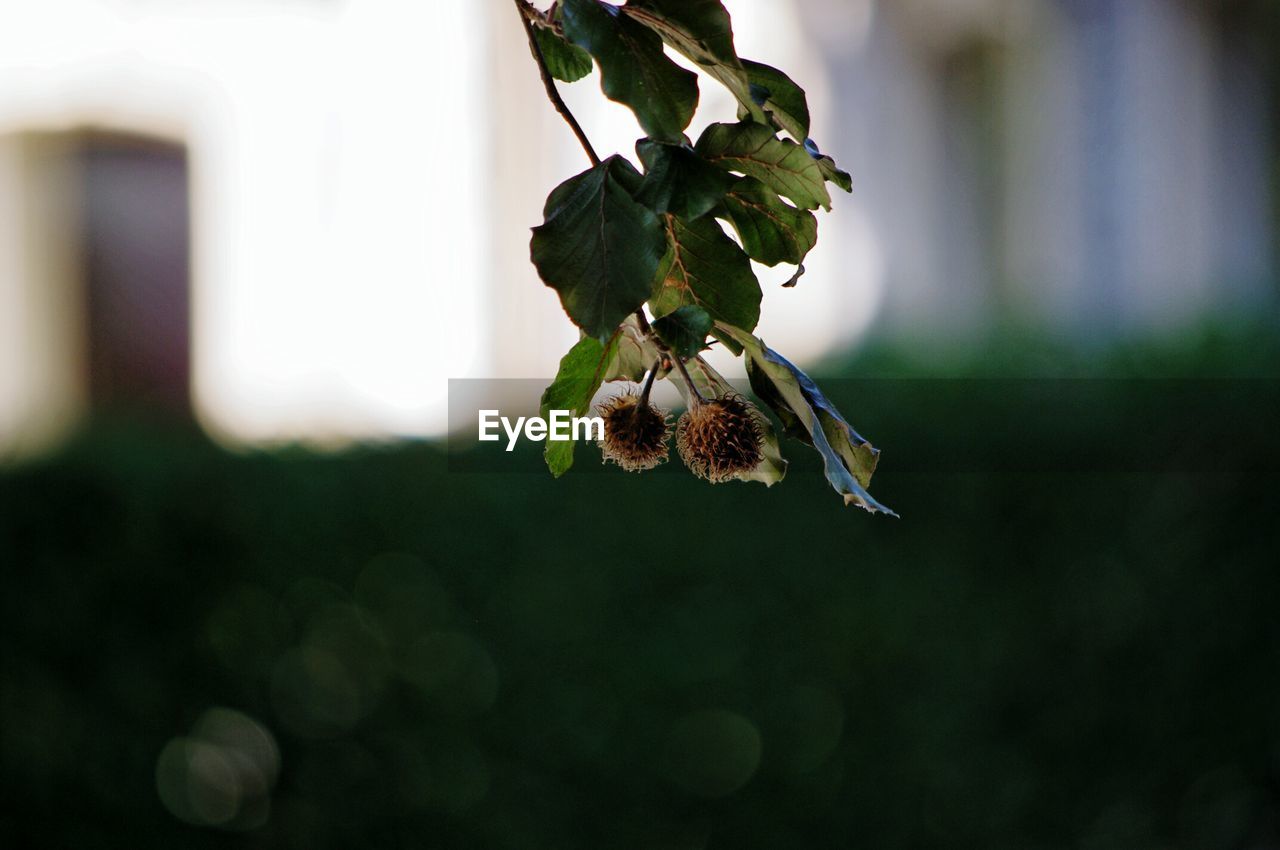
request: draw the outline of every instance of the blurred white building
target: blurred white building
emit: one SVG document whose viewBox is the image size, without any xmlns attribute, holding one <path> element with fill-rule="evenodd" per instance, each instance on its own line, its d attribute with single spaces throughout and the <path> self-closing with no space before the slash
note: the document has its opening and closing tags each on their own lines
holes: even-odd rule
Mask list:
<svg viewBox="0 0 1280 850">
<path fill-rule="evenodd" d="M 586 166 L 570 136 L 545 100 L 511 4 L 365 0 L 44 0 L 10 9 L 0 30 L 0 446 L 48 439 L 96 400 L 189 398 L 204 425 L 232 440 L 317 439 L 431 433 L 445 421 L 445 381 L 452 377 L 549 377 L 575 333 L 528 263 L 527 237 L 550 187 Z M 728 0 L 741 54 L 783 67 L 810 91 L 815 137 L 854 176 L 855 194 L 836 198 L 800 287 L 780 291 L 785 270 L 761 270 L 766 292 L 761 336 L 801 360 L 852 342 L 869 327 L 964 334 L 1010 318 L 1105 334 L 1275 301 L 1274 98 L 1266 73 L 1272 47 L 1251 16 L 1259 0 Z M 602 100 L 594 78 L 563 88 L 599 150 L 631 153 L 638 130 L 627 110 Z M 733 118 L 733 103 L 708 80 L 695 126 Z"/>
<path fill-rule="evenodd" d="M 1276 60 L 1275 30 L 1264 29 L 1268 0 L 823 0 L 805 18 L 829 60 L 839 99 L 831 148 L 853 174 L 883 256 L 886 326 L 968 329 L 1011 317 L 1107 335 L 1145 325 L 1175 325 L 1205 311 L 1247 309 L 1276 299 L 1274 166 L 1277 161 L 1276 95 L 1267 80 Z"/>
</svg>

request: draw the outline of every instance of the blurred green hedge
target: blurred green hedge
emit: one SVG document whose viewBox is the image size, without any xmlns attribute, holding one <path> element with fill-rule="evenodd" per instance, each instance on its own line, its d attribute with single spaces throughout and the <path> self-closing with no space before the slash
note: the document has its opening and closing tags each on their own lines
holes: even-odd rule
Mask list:
<svg viewBox="0 0 1280 850">
<path fill-rule="evenodd" d="M 885 452 L 873 492 L 905 517 L 897 522 L 842 508 L 801 446 L 782 486 L 702 485 L 681 474 L 468 475 L 449 471 L 440 448 L 416 443 L 323 457 L 300 450 L 232 455 L 187 429 L 99 422 L 54 457 L 1 471 L 0 844 L 6 847 L 556 848 L 1263 847 L 1280 842 L 1280 550 L 1277 382 L 1204 380 L 1225 374 L 1259 375 L 1259 353 L 1278 350 L 1271 332 L 1214 343 L 1094 353 L 1062 371 L 1097 381 L 920 382 L 908 377 L 938 371 L 881 347 L 827 372 L 903 377 L 902 381 L 833 383 L 836 402 Z M 948 370 L 955 379 L 1037 359 L 997 345 L 998 355 Z M 1137 371 L 1202 379 L 1151 383 L 1101 379 Z"/>
</svg>

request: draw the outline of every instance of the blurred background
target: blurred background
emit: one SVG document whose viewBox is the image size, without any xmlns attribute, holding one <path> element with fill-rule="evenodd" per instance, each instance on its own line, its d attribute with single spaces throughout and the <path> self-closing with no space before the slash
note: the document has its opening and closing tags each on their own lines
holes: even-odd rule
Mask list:
<svg viewBox="0 0 1280 850">
<path fill-rule="evenodd" d="M 764 340 L 813 371 L 854 424 L 886 452 L 872 492 L 905 517 L 897 523 L 843 510 L 801 445 L 783 485 L 706 487 L 671 465 L 644 479 L 601 473 L 592 447 L 560 482 L 540 472 L 534 446 L 502 473 L 459 473 L 442 449 L 450 379 L 549 379 L 576 334 L 528 262 L 528 235 L 549 189 L 587 164 L 543 94 L 512 4 L 349 0 L 45 0 L 6 7 L 0 34 L 0 836 L 3 846 L 657 848 L 916 846 L 1280 848 L 1279 497 L 1280 3 L 1253 0 L 728 0 L 740 54 L 784 68 L 809 92 L 816 141 L 854 176 L 854 194 L 837 197 L 798 288 L 780 289 L 789 271 L 764 269 Z M 639 132 L 629 111 L 603 100 L 595 76 L 561 89 L 598 149 L 631 154 Z M 732 100 L 705 79 L 694 128 L 734 117 Z"/>
</svg>

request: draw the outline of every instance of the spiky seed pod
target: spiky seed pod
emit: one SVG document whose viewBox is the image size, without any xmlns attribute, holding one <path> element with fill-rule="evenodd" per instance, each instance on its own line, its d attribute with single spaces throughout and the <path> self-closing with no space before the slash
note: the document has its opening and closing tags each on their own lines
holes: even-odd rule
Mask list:
<svg viewBox="0 0 1280 850">
<path fill-rule="evenodd" d="M 680 418 L 677 428 L 677 447 L 682 460 L 695 475 L 713 483 L 720 483 L 757 467 L 762 460 L 762 447 L 764 435 L 759 412 L 745 399 L 734 392 L 721 397 L 696 404 Z"/>
<path fill-rule="evenodd" d="M 650 470 L 664 462 L 668 455 L 668 441 L 670 433 L 669 412 L 646 401 L 641 405 L 641 398 L 632 391 L 611 398 L 597 407 L 597 413 L 605 420 L 604 437 L 598 441 L 606 462 L 612 461 L 627 471 L 636 472 Z"/>
</svg>

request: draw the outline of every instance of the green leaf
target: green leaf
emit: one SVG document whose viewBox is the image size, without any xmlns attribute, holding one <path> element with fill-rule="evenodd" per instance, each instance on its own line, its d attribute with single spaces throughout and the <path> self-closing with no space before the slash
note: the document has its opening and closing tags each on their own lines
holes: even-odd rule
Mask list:
<svg viewBox="0 0 1280 850">
<path fill-rule="evenodd" d="M 820 169 L 827 180 L 847 192 L 852 192 L 852 178 L 850 174 L 838 168 L 832 158 L 826 155 L 820 155 L 817 160 Z"/>
<path fill-rule="evenodd" d="M 694 305 L 685 305 L 653 322 L 653 328 L 661 340 L 679 357 L 686 358 L 695 356 L 704 348 L 707 336 L 712 328 L 713 320 L 709 313 L 702 308 Z"/>
<path fill-rule="evenodd" d="M 670 61 L 663 51 L 661 38 L 654 32 L 621 13 L 620 8 L 597 0 L 562 0 L 564 34 L 570 41 L 589 52 L 600 66 L 603 90 L 607 98 L 630 106 L 648 137 L 679 143 L 696 109 L 698 98 L 697 76 Z"/>
<path fill-rule="evenodd" d="M 671 45 L 701 66 L 710 63 L 741 67 L 736 53 L 730 16 L 720 0 L 629 0 L 622 11 L 670 40 Z"/>
<path fill-rule="evenodd" d="M 753 335 L 739 329 L 719 325 L 719 329 L 730 334 L 744 347 L 748 360 L 748 374 L 753 390 L 779 417 L 789 434 L 800 437 L 813 446 L 822 456 L 827 480 L 843 497 L 846 505 L 855 504 L 873 513 L 897 514 L 874 499 L 867 491 L 880 453 L 849 425 L 808 376 Z"/>
<path fill-rule="evenodd" d="M 635 198 L 659 214 L 670 213 L 686 220 L 696 219 L 710 211 L 725 195 L 736 182 L 734 177 L 718 167 L 709 163 L 685 145 L 675 145 L 644 139 L 637 142 L 636 149 L 645 167 L 645 180 Z"/>
<path fill-rule="evenodd" d="M 542 280 L 558 292 L 564 309 L 573 321 L 589 335 L 606 340 L 626 317 L 643 305 L 652 292 L 653 282 L 668 245 L 660 219 L 647 208 L 635 201 L 627 187 L 637 185 L 641 176 L 627 160 L 616 155 L 567 181 L 552 191 L 545 208 L 545 223 L 533 229 L 530 254 Z"/>
<path fill-rule="evenodd" d="M 805 92 L 792 79 L 779 69 L 760 63 L 743 59 L 742 63 L 750 83 L 752 100 L 763 108 L 777 126 L 791 135 L 795 141 L 802 142 L 808 137 L 810 128 L 810 116 Z"/>
<path fill-rule="evenodd" d="M 568 410 L 576 417 L 586 413 L 594 395 L 601 385 L 610 362 L 615 359 L 617 336 L 603 344 L 593 337 L 584 337 L 562 358 L 556 378 L 541 397 L 540 416 L 548 419 L 552 410 Z M 575 441 L 549 441 L 545 443 L 544 458 L 553 475 L 558 478 L 572 466 Z"/>
<path fill-rule="evenodd" d="M 804 148 L 816 161 L 825 179 L 847 192 L 852 192 L 852 179 L 850 175 L 837 167 L 833 158 L 821 153 L 816 143 L 811 139 L 804 139 Z"/>
<path fill-rule="evenodd" d="M 571 43 L 554 30 L 548 27 L 534 26 L 535 38 L 548 70 L 554 78 L 567 83 L 573 83 L 588 75 L 592 69 L 591 55 L 586 51 Z"/>
<path fill-rule="evenodd" d="M 752 259 L 770 266 L 784 262 L 798 266 L 817 242 L 817 220 L 811 212 L 798 209 L 785 202 L 778 194 L 753 177 L 743 177 L 724 198 L 723 207 L 725 215 L 737 232 L 746 251 Z"/>
<path fill-rule="evenodd" d="M 669 248 L 657 274 L 658 287 L 649 302 L 655 316 L 664 316 L 687 304 L 701 307 L 715 319 L 739 327 L 754 328 L 759 319 L 762 294 L 759 283 L 743 250 L 725 234 L 716 219 L 705 217 L 688 223 L 669 215 L 666 219 Z"/>
<path fill-rule="evenodd" d="M 778 437 L 771 423 L 762 417 L 761 426 L 764 438 L 762 449 L 762 461 L 753 471 L 735 476 L 738 481 L 755 481 L 771 486 L 782 480 L 785 475 L 788 464 L 781 452 Z M 731 384 L 726 380 L 699 355 L 688 360 L 686 367 L 694 384 L 705 398 L 720 397 L 735 391 Z M 691 403 L 690 393 L 682 381 L 673 381 L 687 404 Z"/>
<path fill-rule="evenodd" d="M 753 120 L 763 124 L 768 121 L 763 108 L 752 100 L 748 75 L 735 50 L 731 19 L 720 0 L 631 0 L 621 9 L 626 15 L 657 33 L 666 43 L 689 59 L 722 84 L 736 97 Z"/>
<path fill-rule="evenodd" d="M 695 150 L 705 158 L 728 170 L 755 177 L 778 194 L 786 197 L 803 209 L 830 208 L 830 199 L 822 172 L 817 162 L 802 146 L 776 136 L 770 127 L 749 122 L 734 124 L 711 124 L 698 140 Z"/>
</svg>

